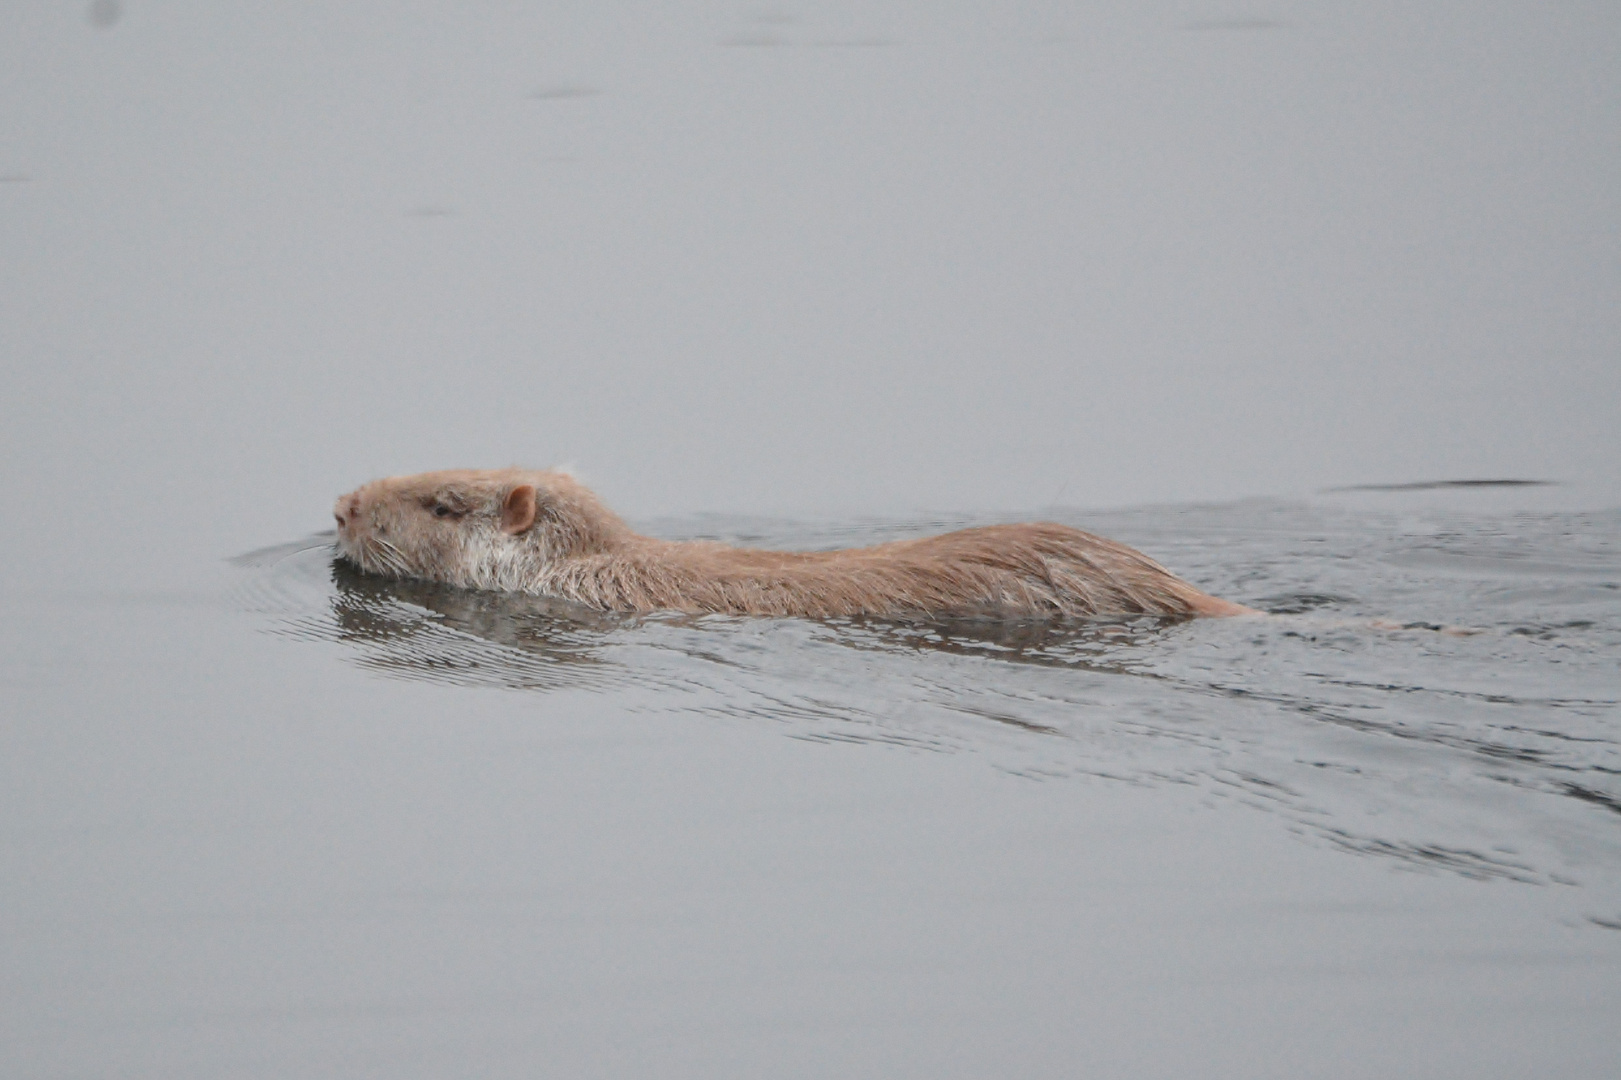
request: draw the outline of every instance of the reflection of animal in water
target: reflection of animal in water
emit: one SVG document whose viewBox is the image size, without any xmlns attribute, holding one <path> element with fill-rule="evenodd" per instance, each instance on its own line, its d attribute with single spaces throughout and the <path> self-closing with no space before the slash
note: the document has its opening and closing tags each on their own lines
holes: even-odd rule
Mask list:
<svg viewBox="0 0 1621 1080">
<path fill-rule="evenodd" d="M 645 618 L 596 611 L 547 597 L 454 588 L 435 583 L 368 575 L 341 558 L 330 563 L 329 619 L 313 619 L 302 609 L 290 622 L 303 635 L 348 644 L 361 667 L 394 677 L 454 685 L 550 691 L 630 685 L 689 693 L 698 685 L 729 686 L 734 693 L 770 654 L 755 643 L 739 654 L 732 647 L 752 624 L 745 619 L 675 614 Z M 856 617 L 828 620 L 814 640 L 820 645 L 892 655 L 934 653 L 1043 667 L 1081 669 L 1114 674 L 1144 674 L 1121 658 L 1156 641 L 1170 629 L 1162 617 L 1136 616 L 1117 619 L 992 621 L 904 620 Z M 991 719 L 1032 727 L 997 715 Z M 795 638 L 797 648 L 810 639 Z M 694 669 L 694 657 L 706 662 Z"/>
<path fill-rule="evenodd" d="M 451 684 L 551 690 L 572 686 L 595 686 L 622 679 L 625 673 L 598 655 L 623 618 L 589 611 L 542 597 L 468 591 L 416 580 L 390 581 L 367 575 L 340 560 L 331 565 L 332 585 L 330 635 L 359 649 L 363 666 L 392 675 Z"/>
<path fill-rule="evenodd" d="M 987 526 L 864 548 L 817 552 L 787 552 L 655 539 L 637 534 L 580 484 L 562 472 L 511 469 L 494 471 L 455 470 L 375 481 L 339 499 L 334 509 L 341 556 L 367 572 L 473 588 L 555 597 L 604 611 L 803 616 L 1051 618 L 1130 615 L 1183 616 L 1256 614 L 1252 609 L 1204 594 L 1132 548 L 1066 526 L 1048 523 Z"/>
</svg>

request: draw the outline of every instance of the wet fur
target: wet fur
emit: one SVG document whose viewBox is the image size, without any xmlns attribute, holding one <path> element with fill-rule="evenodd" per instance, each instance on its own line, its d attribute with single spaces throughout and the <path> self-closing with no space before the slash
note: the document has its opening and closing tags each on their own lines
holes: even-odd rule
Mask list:
<svg viewBox="0 0 1621 1080">
<path fill-rule="evenodd" d="M 559 597 L 602 610 L 639 613 L 663 611 L 778 616 L 902 616 L 1044 618 L 1131 615 L 1185 616 L 1246 614 L 1251 609 L 1206 595 L 1130 547 L 1064 525 L 1042 523 L 987 526 L 865 548 L 820 552 L 792 552 L 732 547 L 716 543 L 666 541 L 637 534 L 583 486 L 563 472 L 511 469 L 491 471 L 456 470 L 379 480 L 337 500 L 339 553 L 364 571 L 466 587 Z"/>
</svg>

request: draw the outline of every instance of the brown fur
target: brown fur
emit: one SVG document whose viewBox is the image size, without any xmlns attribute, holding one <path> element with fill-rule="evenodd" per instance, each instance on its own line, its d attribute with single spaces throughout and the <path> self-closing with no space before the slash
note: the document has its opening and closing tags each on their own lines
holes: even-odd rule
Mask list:
<svg viewBox="0 0 1621 1080">
<path fill-rule="evenodd" d="M 1039 618 L 1145 614 L 1171 616 L 1248 614 L 1252 609 L 1204 594 L 1132 548 L 1066 526 L 1044 523 L 987 526 L 857 549 L 805 553 L 743 548 L 714 543 L 665 541 L 636 534 L 591 492 L 563 472 L 514 469 L 487 471 L 456 470 L 377 480 L 339 499 L 335 507 L 340 554 L 364 570 L 467 587 L 555 596 L 602 610 L 642 613 L 660 611 L 786 616 L 905 616 Z"/>
</svg>

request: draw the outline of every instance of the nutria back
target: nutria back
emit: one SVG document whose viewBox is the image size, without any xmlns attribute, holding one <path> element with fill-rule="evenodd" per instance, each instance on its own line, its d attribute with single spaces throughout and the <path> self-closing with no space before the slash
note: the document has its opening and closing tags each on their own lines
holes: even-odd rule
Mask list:
<svg viewBox="0 0 1621 1080">
<path fill-rule="evenodd" d="M 654 539 L 636 533 L 566 472 L 513 469 L 486 471 L 458 470 L 376 480 L 339 499 L 335 507 L 340 555 L 366 571 L 467 587 L 553 596 L 603 610 L 637 613 L 661 611 L 819 617 L 823 616 L 1045 618 L 1129 615 L 1179 616 L 1244 614 L 1251 609 L 1206 595 L 1126 545 L 1059 524 L 1039 523 L 987 526 L 864 548 L 817 552 L 790 552 Z"/>
</svg>

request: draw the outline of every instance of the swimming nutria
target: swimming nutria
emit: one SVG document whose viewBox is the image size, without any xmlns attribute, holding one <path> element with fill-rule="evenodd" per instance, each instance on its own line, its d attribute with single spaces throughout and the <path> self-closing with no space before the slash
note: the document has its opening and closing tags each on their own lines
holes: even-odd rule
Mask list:
<svg viewBox="0 0 1621 1080">
<path fill-rule="evenodd" d="M 864 548 L 817 552 L 792 552 L 730 547 L 719 543 L 666 541 L 637 534 L 566 472 L 511 469 L 489 471 L 455 470 L 378 480 L 338 499 L 334 509 L 340 554 L 365 571 L 466 587 L 554 596 L 603 610 L 639 613 L 658 611 L 821 617 L 857 615 L 1022 618 L 1111 615 L 1222 616 L 1256 613 L 1252 609 L 1204 594 L 1132 548 L 1066 526 L 1046 523 L 985 526 Z"/>
</svg>

